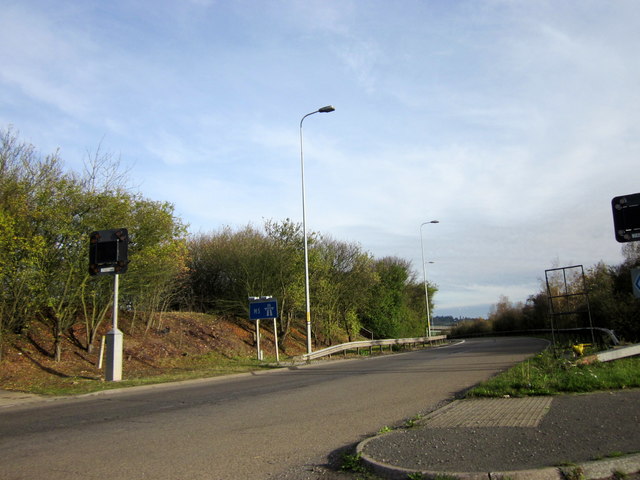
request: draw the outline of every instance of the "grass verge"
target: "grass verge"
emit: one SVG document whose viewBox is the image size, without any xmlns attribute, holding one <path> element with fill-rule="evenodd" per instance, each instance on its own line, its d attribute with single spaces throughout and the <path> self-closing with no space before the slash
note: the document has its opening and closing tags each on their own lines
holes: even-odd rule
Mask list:
<svg viewBox="0 0 640 480">
<path fill-rule="evenodd" d="M 84 394 L 104 390 L 189 380 L 207 378 L 240 373 L 254 372 L 276 368 L 271 364 L 244 357 L 234 358 L 224 358 L 217 354 L 212 353 L 203 355 L 190 357 L 189 359 L 163 362 L 162 373 L 155 372 L 133 377 L 128 376 L 125 368 L 123 380 L 118 382 L 106 382 L 103 378 L 86 376 L 62 377 L 53 375 L 41 381 L 35 381 L 30 385 L 29 393 L 51 396 L 60 396 Z"/>
<path fill-rule="evenodd" d="M 555 355 L 549 350 L 535 356 L 530 359 L 479 385 L 467 392 L 466 397 L 496 397 L 511 396 L 516 397 L 542 395 L 552 395 L 562 393 L 578 393 L 629 388 L 640 388 L 640 357 L 625 358 L 609 362 L 597 362 L 586 365 L 577 363 L 565 355 Z"/>
</svg>

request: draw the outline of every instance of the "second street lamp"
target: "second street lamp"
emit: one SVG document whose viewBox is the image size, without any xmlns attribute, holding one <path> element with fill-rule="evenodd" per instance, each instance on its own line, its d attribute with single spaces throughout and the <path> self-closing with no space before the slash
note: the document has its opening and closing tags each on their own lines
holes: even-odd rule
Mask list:
<svg viewBox="0 0 640 480">
<path fill-rule="evenodd" d="M 433 220 L 431 221 L 422 223 L 420 227 L 420 234 L 422 257 L 423 277 L 425 293 L 426 305 L 426 331 L 427 337 L 431 337 L 430 312 L 428 291 L 426 273 L 426 269 L 424 255 L 424 248 L 422 230 L 422 226 L 429 224 L 436 224 L 440 222 L 437 220 Z"/>
<path fill-rule="evenodd" d="M 334 111 L 335 109 L 331 104 L 303 116 L 300 121 L 300 146 L 301 168 L 302 190 L 302 204 L 303 226 L 304 248 L 305 282 L 306 317 L 307 341 L 307 353 L 312 354 L 311 337 L 310 297 L 309 284 L 308 246 L 307 230 L 306 228 L 305 193 L 304 168 L 303 131 L 303 122 L 306 117 L 318 113 L 329 113 Z"/>
</svg>

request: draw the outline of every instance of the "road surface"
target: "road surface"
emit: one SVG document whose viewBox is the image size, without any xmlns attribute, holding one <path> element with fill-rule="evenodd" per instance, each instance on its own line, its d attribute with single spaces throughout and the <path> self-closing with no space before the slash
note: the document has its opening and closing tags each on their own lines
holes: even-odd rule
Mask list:
<svg viewBox="0 0 640 480">
<path fill-rule="evenodd" d="M 361 440 L 387 426 L 397 425 L 417 414 L 431 411 L 457 393 L 489 377 L 545 347 L 545 341 L 525 338 L 472 339 L 453 346 L 371 358 L 329 362 L 265 372 L 176 384 L 118 390 L 85 397 L 0 409 L 0 480 L 45 478 L 49 480 L 101 479 L 136 480 L 190 479 L 290 479 L 313 478 L 314 466 L 326 464 L 331 453 Z"/>
</svg>

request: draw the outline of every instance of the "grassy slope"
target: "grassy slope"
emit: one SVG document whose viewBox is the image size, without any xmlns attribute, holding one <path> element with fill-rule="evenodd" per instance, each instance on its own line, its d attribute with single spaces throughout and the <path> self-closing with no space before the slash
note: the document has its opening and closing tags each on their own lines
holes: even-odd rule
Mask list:
<svg viewBox="0 0 640 480">
<path fill-rule="evenodd" d="M 505 372 L 479 385 L 467 393 L 467 397 L 489 397 L 543 395 L 551 395 L 561 393 L 576 393 L 629 388 L 640 388 L 640 357 L 625 358 L 609 362 L 602 363 L 598 362 L 587 364 L 583 364 L 572 358 L 567 351 L 559 355 L 555 355 L 549 350 L 519 364 Z"/>
<path fill-rule="evenodd" d="M 38 323 L 31 324 L 28 335 L 16 335 L 11 337 L 5 346 L 3 360 L 0 366 L 0 389 L 4 389 L 46 394 L 72 394 L 131 385 L 217 375 L 266 368 L 255 360 L 254 324 L 242 319 L 232 319 L 193 313 L 166 313 L 151 329 L 146 329 L 139 319 L 135 324 L 125 315 L 119 320 L 119 327 L 124 333 L 123 382 L 104 382 L 104 371 L 97 368 L 100 345 L 94 346 L 94 352 L 89 353 L 81 347 L 85 340 L 84 329 L 80 324 L 65 336 L 62 360 L 56 363 L 52 357 L 53 344 L 51 335 L 45 325 Z M 305 337 L 294 329 L 281 349 L 281 359 L 303 353 L 305 348 Z M 275 357 L 272 326 L 261 329 L 261 347 L 267 359 L 271 356 Z M 102 327 L 100 334 L 105 334 L 110 328 L 110 321 Z"/>
<path fill-rule="evenodd" d="M 104 382 L 104 370 L 97 369 L 99 344 L 91 354 L 80 346 L 85 342 L 84 328 L 77 326 L 65 336 L 62 362 L 55 362 L 52 357 L 53 343 L 49 330 L 40 323 L 32 324 L 28 335 L 10 336 L 0 368 L 0 389 L 55 395 L 83 393 L 102 389 L 220 375 L 269 368 L 267 363 L 257 362 L 254 335 L 254 324 L 246 320 L 191 313 L 167 313 L 151 328 L 146 330 L 139 319 L 136 324 L 124 314 L 119 323 L 124 335 L 123 382 Z M 468 392 L 467 396 L 506 396 L 545 395 L 568 392 L 581 392 L 625 388 L 640 388 L 640 358 L 629 358 L 606 363 L 579 365 L 568 351 L 556 357 L 549 351 L 536 356 L 481 384 Z M 305 334 L 293 329 L 284 346 L 280 345 L 280 360 L 303 354 L 306 347 Z M 275 349 L 271 324 L 261 329 L 261 346 L 267 360 L 275 360 Z M 102 328 L 101 335 L 111 329 L 108 321 Z"/>
</svg>

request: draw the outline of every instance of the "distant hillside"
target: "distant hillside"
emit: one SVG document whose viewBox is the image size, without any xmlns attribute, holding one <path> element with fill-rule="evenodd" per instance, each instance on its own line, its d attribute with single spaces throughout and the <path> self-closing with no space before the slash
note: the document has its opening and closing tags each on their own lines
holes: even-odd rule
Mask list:
<svg viewBox="0 0 640 480">
<path fill-rule="evenodd" d="M 464 317 L 442 316 L 435 316 L 432 320 L 432 324 L 440 326 L 452 326 L 458 323 L 458 322 L 462 322 L 468 320 L 476 320 L 476 318 L 468 317 Z"/>
</svg>

